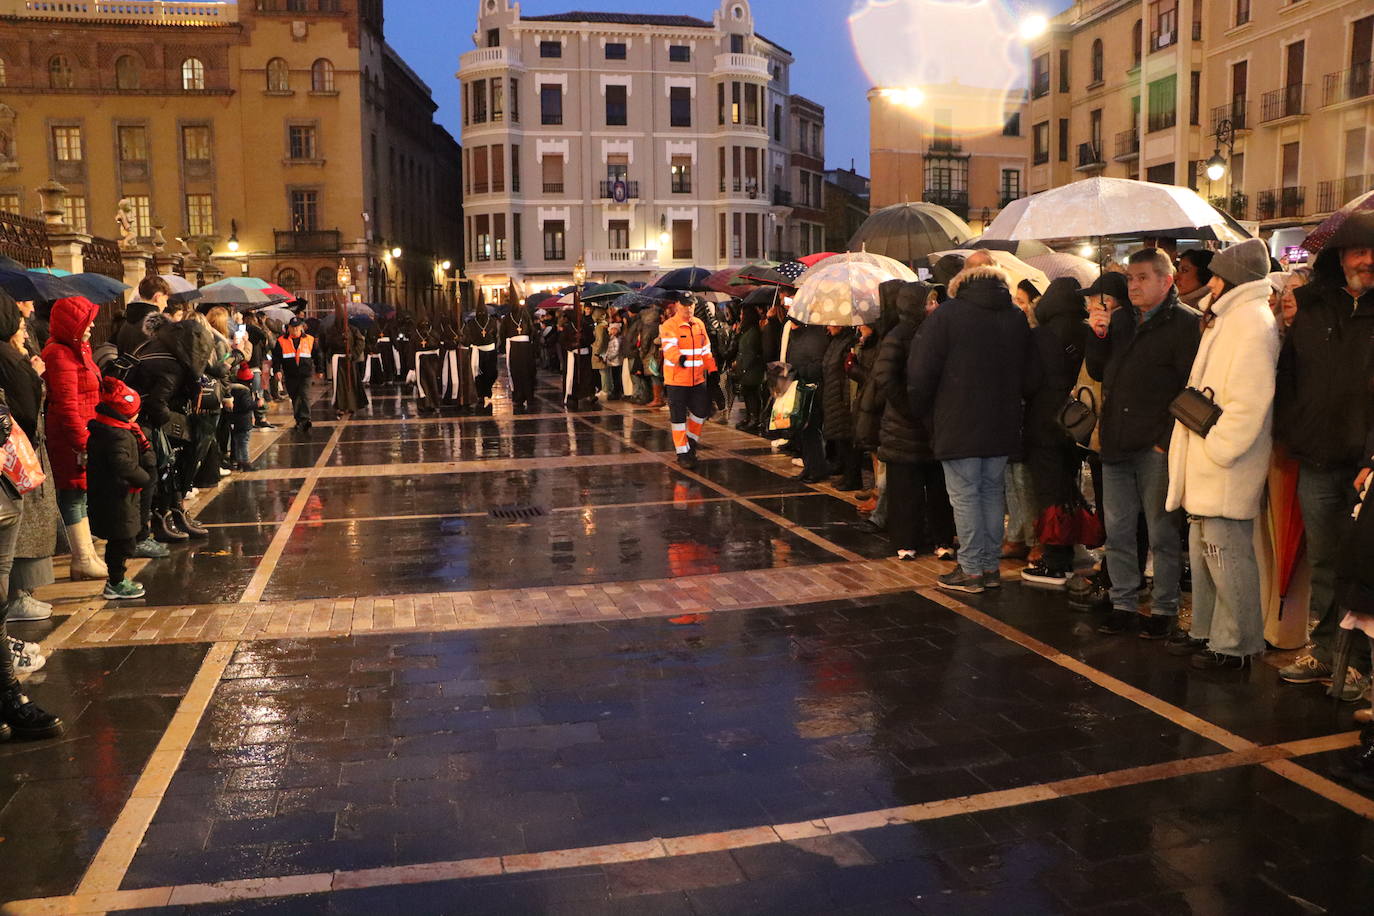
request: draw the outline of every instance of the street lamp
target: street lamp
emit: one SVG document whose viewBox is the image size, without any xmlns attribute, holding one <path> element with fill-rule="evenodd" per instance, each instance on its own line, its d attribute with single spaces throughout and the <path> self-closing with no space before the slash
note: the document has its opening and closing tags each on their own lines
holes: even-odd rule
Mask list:
<svg viewBox="0 0 1374 916">
<path fill-rule="evenodd" d="M 441 262 L 441 269 L 446 272 L 450 270 L 452 265 L 451 261 L 446 259 Z"/>
<path fill-rule="evenodd" d="M 236 219 L 231 219 L 231 233 L 227 241 L 227 247 L 230 252 L 238 252 L 240 245 L 237 235 L 237 226 Z"/>
<path fill-rule="evenodd" d="M 1229 159 L 1233 157 L 1234 139 L 1234 128 L 1231 119 L 1223 119 L 1216 125 L 1214 153 L 1206 162 L 1205 169 L 1208 179 L 1213 182 L 1220 181 L 1227 173 Z M 1228 150 L 1225 158 L 1221 154 L 1221 148 L 1224 144 Z"/>
<path fill-rule="evenodd" d="M 672 239 L 667 228 L 666 214 L 661 214 L 660 219 L 660 230 L 659 241 L 661 247 L 666 247 Z"/>
<path fill-rule="evenodd" d="M 402 247 L 396 246 L 391 249 L 390 253 L 393 259 L 399 259 L 402 254 Z"/>
</svg>

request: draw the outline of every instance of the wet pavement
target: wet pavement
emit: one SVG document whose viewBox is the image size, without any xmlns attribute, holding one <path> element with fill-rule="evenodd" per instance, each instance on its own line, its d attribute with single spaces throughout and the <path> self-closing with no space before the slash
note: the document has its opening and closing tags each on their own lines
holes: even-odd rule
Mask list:
<svg viewBox="0 0 1374 916">
<path fill-rule="evenodd" d="M 229 477 L 199 510 L 212 535 L 144 568 L 147 601 L 114 611 L 114 622 L 147 619 L 137 645 L 102 644 L 128 628 L 83 627 L 70 610 L 18 634 L 59 647 L 28 689 L 69 723 L 61 742 L 0 744 L 0 901 L 54 898 L 13 912 L 90 913 L 88 893 L 101 892 L 99 911 L 176 913 L 1367 913 L 1374 896 L 1374 799 L 1328 778 L 1352 741 L 1349 706 L 1334 706 L 1319 690 L 1282 687 L 1268 664 L 1241 676 L 1198 673 L 1143 639 L 1105 637 L 1057 596 L 1016 583 L 961 603 L 928 587 L 943 565 L 890 563 L 916 581 L 870 593 L 835 569 L 892 552 L 841 493 L 797 483 L 794 468 L 759 440 L 712 423 L 695 473 L 672 463 L 663 412 L 616 410 L 551 418 L 557 402 L 545 395 L 529 417 L 417 413 L 413 400 L 387 390 L 351 422 L 336 425 L 324 404 L 310 435 L 283 429 L 264 436 L 258 474 Z M 170 620 L 206 614 L 261 616 L 263 638 L 235 639 L 219 624 L 205 640 L 159 645 Z M 795 576 L 811 598 L 734 592 L 749 577 Z M 517 591 L 535 605 L 538 617 L 504 623 L 485 598 Z M 437 620 L 429 599 L 458 595 L 482 616 Z M 633 593 L 630 615 L 592 602 Z M 690 583 L 696 611 L 668 583 Z"/>
</svg>

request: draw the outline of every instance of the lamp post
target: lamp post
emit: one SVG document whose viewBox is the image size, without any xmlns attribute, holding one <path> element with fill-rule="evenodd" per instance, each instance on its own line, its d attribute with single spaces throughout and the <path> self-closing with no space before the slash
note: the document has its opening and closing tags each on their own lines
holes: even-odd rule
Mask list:
<svg viewBox="0 0 1374 916">
<path fill-rule="evenodd" d="M 584 256 L 580 255 L 573 269 L 575 318 L 578 335 L 578 343 L 580 348 L 582 320 L 581 288 L 586 279 L 587 273 Z"/>
<path fill-rule="evenodd" d="M 1233 158 L 1235 133 L 1232 121 L 1228 118 L 1220 120 L 1216 127 L 1214 153 L 1206 162 L 1205 169 L 1209 182 L 1218 182 L 1227 176 L 1229 171 L 1229 161 Z M 1230 205 L 1229 194 L 1224 194 L 1223 198 L 1226 202 L 1225 210 L 1230 211 Z M 1221 150 L 1223 144 L 1226 148 L 1226 156 L 1222 157 Z"/>
</svg>

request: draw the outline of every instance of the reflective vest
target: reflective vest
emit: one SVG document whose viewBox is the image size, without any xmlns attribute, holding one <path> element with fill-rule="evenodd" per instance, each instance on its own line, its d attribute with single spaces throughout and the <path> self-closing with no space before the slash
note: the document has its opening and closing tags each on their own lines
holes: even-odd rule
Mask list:
<svg viewBox="0 0 1374 916">
<path fill-rule="evenodd" d="M 299 339 L 292 338 L 288 333 L 277 340 L 282 353 L 283 361 L 296 360 L 298 365 L 302 361 L 307 361 L 311 359 L 314 341 L 313 336 L 304 333 Z"/>
<path fill-rule="evenodd" d="M 660 324 L 660 339 L 663 354 L 664 384 L 672 386 L 691 387 L 705 383 L 709 374 L 717 369 L 711 350 L 709 337 L 702 321 L 690 315 L 679 315 Z"/>
</svg>

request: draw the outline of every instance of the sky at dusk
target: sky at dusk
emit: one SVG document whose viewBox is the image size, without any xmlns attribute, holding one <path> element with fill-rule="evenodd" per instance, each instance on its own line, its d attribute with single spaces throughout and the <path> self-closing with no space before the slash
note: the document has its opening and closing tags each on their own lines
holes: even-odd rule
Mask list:
<svg viewBox="0 0 1374 916">
<path fill-rule="evenodd" d="M 791 90 L 824 105 L 826 113 L 827 166 L 848 168 L 852 160 L 861 173 L 868 174 L 868 106 L 866 95 L 871 83 L 860 64 L 849 37 L 848 16 L 858 6 L 866 5 L 869 0 L 750 0 L 757 32 L 791 51 L 796 60 L 791 73 Z M 438 118 L 456 138 L 460 136 L 461 113 L 456 73 L 460 54 L 473 48 L 471 36 L 475 28 L 479 0 L 388 0 L 385 11 L 387 40 L 429 85 L 439 106 Z M 521 11 L 525 16 L 584 10 L 692 15 L 708 21 L 720 4 L 716 0 L 522 0 Z M 1071 0 L 970 0 L 974 2 L 995 2 L 1024 11 L 1037 10 L 1048 15 L 1068 6 Z M 940 53 L 959 54 L 957 42 L 940 42 Z M 920 3 L 932 0 L 877 0 L 881 2 Z"/>
</svg>

